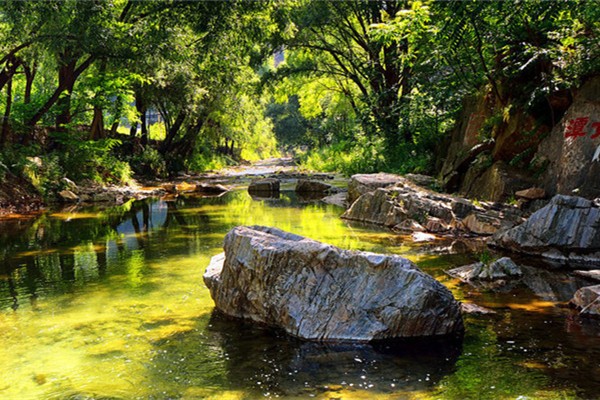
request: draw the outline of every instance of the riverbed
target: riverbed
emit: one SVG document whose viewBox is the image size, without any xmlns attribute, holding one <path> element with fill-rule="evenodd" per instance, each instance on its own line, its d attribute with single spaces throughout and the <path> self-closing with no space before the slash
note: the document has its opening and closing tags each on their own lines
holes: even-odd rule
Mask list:
<svg viewBox="0 0 600 400">
<path fill-rule="evenodd" d="M 317 202 L 301 202 L 292 190 L 284 190 L 279 199 L 255 200 L 242 188 L 218 197 L 185 196 L 129 202 L 121 206 L 51 209 L 35 217 L 13 216 L 0 220 L 0 397 L 4 399 L 230 399 L 279 398 L 290 399 L 552 399 L 600 397 L 600 322 L 584 320 L 565 304 L 573 291 L 584 284 L 565 271 L 543 266 L 531 267 L 528 282 L 495 290 L 470 288 L 447 276 L 443 271 L 477 260 L 478 245 L 446 237 L 429 243 L 414 243 L 409 236 L 341 220 L 342 208 Z M 323 345 L 294 340 L 275 330 L 224 318 L 214 312 L 214 305 L 201 277 L 212 256 L 220 252 L 224 235 L 236 225 L 269 225 L 344 248 L 405 255 L 452 290 L 457 299 L 489 308 L 494 314 L 467 316 L 464 340 Z"/>
</svg>

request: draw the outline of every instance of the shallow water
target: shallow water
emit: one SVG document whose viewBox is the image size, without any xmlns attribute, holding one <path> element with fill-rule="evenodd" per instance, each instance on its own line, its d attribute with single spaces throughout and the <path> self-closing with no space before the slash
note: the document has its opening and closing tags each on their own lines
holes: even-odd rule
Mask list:
<svg viewBox="0 0 600 400">
<path fill-rule="evenodd" d="M 12 218 L 0 221 L 0 399 L 133 399 L 200 399 L 309 398 L 332 399 L 417 399 L 600 398 L 600 331 L 598 321 L 582 321 L 563 304 L 582 282 L 573 280 L 565 272 L 532 269 L 527 284 L 496 292 L 461 286 L 442 271 L 474 260 L 471 246 L 448 240 L 417 246 L 407 237 L 339 220 L 342 210 L 334 206 L 299 203 L 293 192 L 284 192 L 280 200 L 252 200 L 245 191 L 235 191 L 219 198 L 185 198 L 139 201 L 107 209 L 62 210 L 27 219 Z M 222 238 L 229 229 L 240 224 L 273 226 L 345 248 L 404 254 L 451 289 L 457 298 L 494 309 L 495 315 L 466 317 L 466 334 L 463 341 L 379 343 L 368 345 L 323 345 L 292 340 L 281 333 L 213 315 L 213 304 L 201 276 L 211 257 L 221 251 Z"/>
</svg>

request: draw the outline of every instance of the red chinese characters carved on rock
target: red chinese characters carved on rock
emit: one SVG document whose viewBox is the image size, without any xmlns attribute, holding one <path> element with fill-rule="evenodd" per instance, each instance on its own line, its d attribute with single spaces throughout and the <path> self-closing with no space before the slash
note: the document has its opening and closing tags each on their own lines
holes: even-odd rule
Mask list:
<svg viewBox="0 0 600 400">
<path fill-rule="evenodd" d="M 584 137 L 589 133 L 586 128 L 590 120 L 590 117 L 580 117 L 567 121 L 564 132 L 564 138 L 573 138 Z M 594 122 L 590 125 L 592 133 L 590 138 L 593 139 L 600 137 L 600 122 Z"/>
</svg>

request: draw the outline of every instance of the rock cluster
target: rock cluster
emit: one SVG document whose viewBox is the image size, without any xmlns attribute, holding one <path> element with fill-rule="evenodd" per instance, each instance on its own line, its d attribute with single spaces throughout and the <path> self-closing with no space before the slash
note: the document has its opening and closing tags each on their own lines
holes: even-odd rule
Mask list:
<svg viewBox="0 0 600 400">
<path fill-rule="evenodd" d="M 100 203 L 108 203 L 108 202 L 120 204 L 132 199 L 141 199 L 153 196 L 157 196 L 163 194 L 168 191 L 165 187 L 158 189 L 143 189 L 136 186 L 127 187 L 113 186 L 102 186 L 92 182 L 88 182 L 78 185 L 67 178 L 62 178 L 62 184 L 66 188 L 57 193 L 57 198 L 60 202 L 67 203 L 87 203 L 91 202 Z"/>
<path fill-rule="evenodd" d="M 514 207 L 494 204 L 481 203 L 477 206 L 465 199 L 445 194 L 436 193 L 418 186 L 406 180 L 398 181 L 396 176 L 396 183 L 392 186 L 367 190 L 384 182 L 388 183 L 391 179 L 389 175 L 374 174 L 373 186 L 369 185 L 368 175 L 353 176 L 348 187 L 358 188 L 364 192 L 341 217 L 346 219 L 376 224 L 400 230 L 424 230 L 434 233 L 441 233 L 451 231 L 461 231 L 481 235 L 490 235 L 501 229 L 507 229 L 521 222 L 520 211 Z M 360 191 L 354 188 L 354 194 Z M 349 198 L 352 193 L 349 188 Z"/>
<path fill-rule="evenodd" d="M 377 339 L 424 336 L 440 336 L 462 332 L 463 326 L 459 303 L 453 297 L 450 291 L 430 276 L 422 272 L 410 261 L 399 256 L 347 251 L 273 228 L 261 227 L 236 227 L 227 234 L 224 243 L 224 253 L 214 257 L 203 276 L 218 309 L 227 315 L 247 319 L 281 328 L 293 336 L 316 341 L 369 341 Z"/>
<path fill-rule="evenodd" d="M 522 253 L 542 256 L 551 259 L 582 262 L 591 262 L 600 259 L 600 207 L 592 201 L 580 197 L 556 195 L 549 204 L 531 215 L 525 222 L 511 229 L 496 235 L 493 239 L 492 244 L 498 247 Z"/>
</svg>

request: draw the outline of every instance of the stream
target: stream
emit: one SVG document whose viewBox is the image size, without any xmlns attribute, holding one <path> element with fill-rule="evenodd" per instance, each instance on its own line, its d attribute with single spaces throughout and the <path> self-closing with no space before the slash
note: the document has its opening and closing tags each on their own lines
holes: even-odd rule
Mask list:
<svg viewBox="0 0 600 400">
<path fill-rule="evenodd" d="M 577 288 L 591 283 L 572 278 L 568 272 L 545 266 L 530 267 L 525 282 L 495 291 L 468 287 L 445 275 L 444 270 L 476 261 L 473 244 L 446 239 L 416 244 L 407 236 L 341 220 L 342 208 L 315 202 L 301 202 L 292 190 L 283 190 L 279 200 L 253 200 L 242 187 L 219 197 L 180 196 L 172 198 L 131 201 L 119 206 L 48 210 L 37 217 L 9 216 L 0 221 L 0 399 L 246 399 L 269 398 L 300 399 L 551 399 L 600 398 L 600 322 L 582 319 L 565 304 Z M 220 252 L 224 235 L 236 225 L 269 225 L 344 248 L 405 255 L 449 288 L 459 300 L 490 308 L 495 314 L 465 316 L 466 332 L 463 341 L 426 340 L 367 344 L 315 344 L 292 339 L 275 330 L 225 318 L 213 312 L 214 305 L 201 277 L 212 256 Z"/>
</svg>

